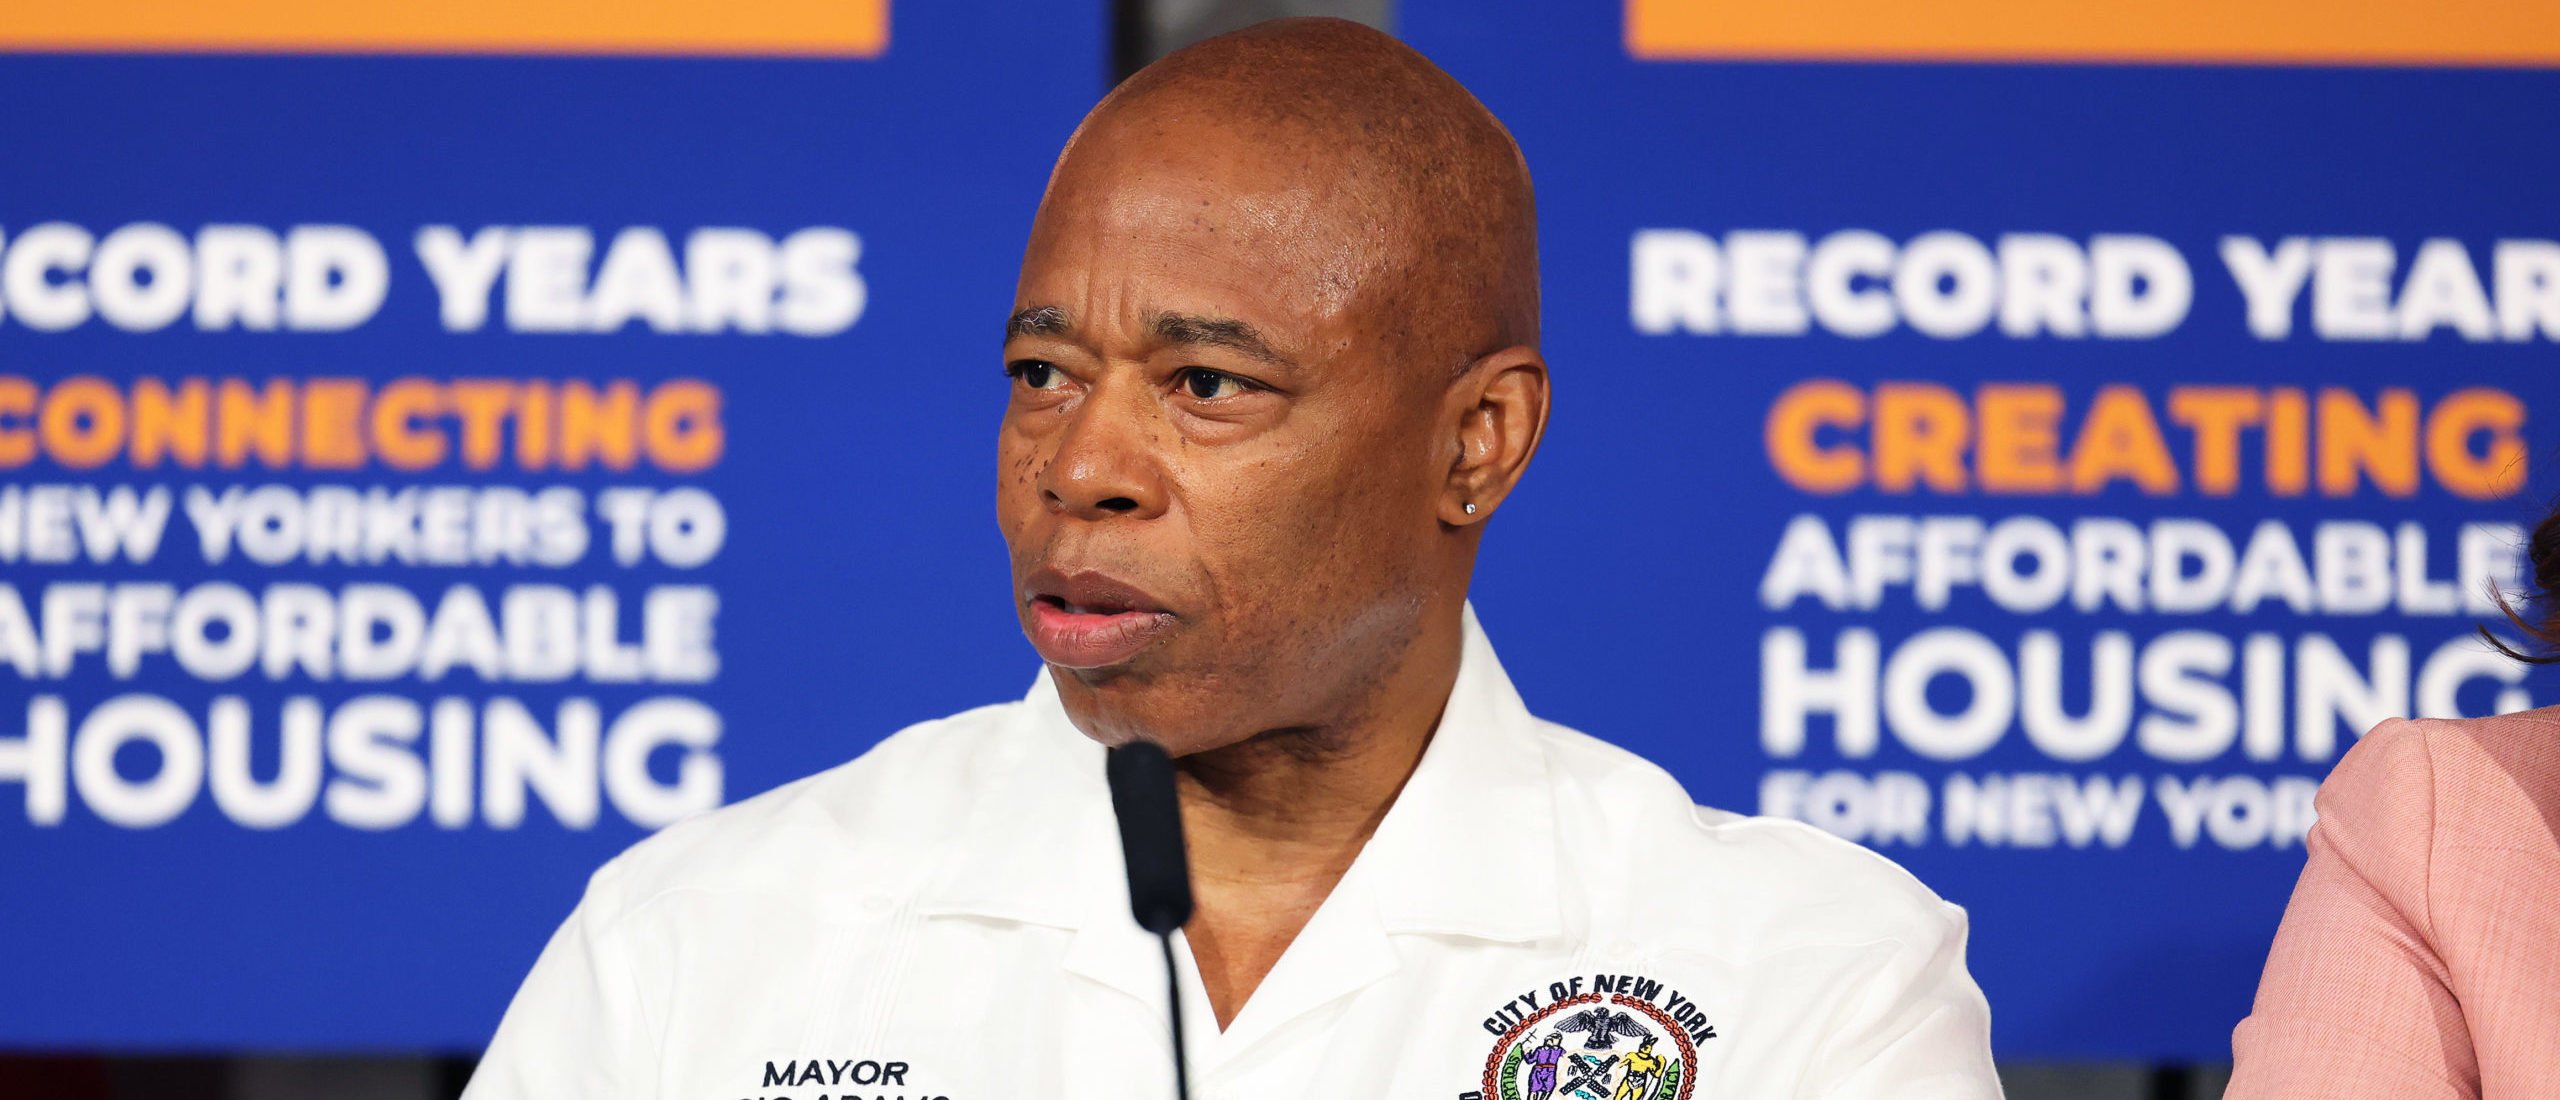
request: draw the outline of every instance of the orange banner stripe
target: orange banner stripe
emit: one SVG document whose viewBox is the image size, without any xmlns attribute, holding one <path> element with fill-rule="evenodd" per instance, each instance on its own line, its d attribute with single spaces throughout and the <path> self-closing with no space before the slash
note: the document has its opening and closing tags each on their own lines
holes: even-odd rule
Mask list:
<svg viewBox="0 0 2560 1100">
<path fill-rule="evenodd" d="M 1641 59 L 1782 59 L 2151 62 L 2389 65 L 2538 66 L 2560 64 L 2560 2 L 2541 0 L 1756 0 L 1627 0 L 1625 30 L 1628 51 Z"/>
<path fill-rule="evenodd" d="M 261 0 L 0 0 L 0 50 L 87 52 L 216 52 L 875 56 L 886 50 L 889 32 L 887 0 Z"/>
</svg>

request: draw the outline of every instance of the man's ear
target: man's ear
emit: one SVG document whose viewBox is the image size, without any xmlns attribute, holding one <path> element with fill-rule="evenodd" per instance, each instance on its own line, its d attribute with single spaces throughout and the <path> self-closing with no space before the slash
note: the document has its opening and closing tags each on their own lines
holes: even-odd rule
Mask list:
<svg viewBox="0 0 2560 1100">
<path fill-rule="evenodd" d="M 1456 527 L 1472 526 L 1488 518 L 1521 478 L 1543 435 L 1550 409 L 1548 373 L 1542 358 L 1535 348 L 1513 346 L 1475 360 L 1452 387 L 1445 422 L 1456 445 L 1438 511 L 1441 522 Z"/>
</svg>

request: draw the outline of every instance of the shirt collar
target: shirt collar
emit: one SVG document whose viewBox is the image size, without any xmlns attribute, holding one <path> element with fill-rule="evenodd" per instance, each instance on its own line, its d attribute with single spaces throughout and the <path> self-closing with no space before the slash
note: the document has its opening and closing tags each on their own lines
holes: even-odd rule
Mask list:
<svg viewBox="0 0 2560 1100">
<path fill-rule="evenodd" d="M 1554 796 L 1536 725 L 1496 657 L 1470 605 L 1465 611 L 1460 668 L 1431 742 L 1411 777 L 1338 889 L 1365 892 L 1382 931 L 1466 936 L 1504 942 L 1528 942 L 1559 932 Z M 1104 751 L 1070 722 L 1045 669 L 1002 734 L 958 781 L 972 803 L 954 857 L 930 881 L 922 908 L 927 915 L 969 915 L 1080 930 L 1101 921 L 1129 924 L 1125 874 L 1103 774 Z"/>
<path fill-rule="evenodd" d="M 1352 869 L 1367 882 L 1384 927 L 1391 932 L 1448 934 L 1521 943 L 1553 936 L 1560 930 L 1554 791 L 1537 725 L 1503 669 L 1470 604 L 1464 613 L 1464 638 L 1459 671 L 1431 742 L 1409 780 Z"/>
<path fill-rule="evenodd" d="M 970 803 L 950 856 L 929 880 L 921 910 L 927 915 L 966 915 L 1077 929 L 1112 911 L 1134 926 L 1127 904 L 1126 879 L 1104 774 L 1105 749 L 1078 731 L 1066 714 L 1045 667 L 992 743 L 970 759 L 967 773 L 955 778 L 952 795 Z"/>
</svg>

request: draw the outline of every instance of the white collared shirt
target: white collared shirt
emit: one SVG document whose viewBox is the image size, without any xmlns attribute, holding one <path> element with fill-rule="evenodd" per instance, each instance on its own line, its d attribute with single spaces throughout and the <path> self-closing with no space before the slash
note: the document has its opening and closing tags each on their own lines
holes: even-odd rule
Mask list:
<svg viewBox="0 0 2560 1100">
<path fill-rule="evenodd" d="M 1439 726 L 1414 774 L 1348 872 L 1226 1029 L 1217 1028 L 1187 951 L 1179 951 L 1196 1100 L 1300 1100 L 1312 1096 L 1527 1100 L 1684 1100 L 1711 1097 L 1997 1097 L 1985 1000 L 1964 967 L 1965 916 L 1884 858 L 1799 824 L 1696 808 L 1672 776 L 1621 749 L 1529 715 L 1470 613 L 1461 668 Z M 514 999 L 465 1100 L 1123 1100 L 1172 1097 L 1162 956 L 1130 915 L 1099 748 L 1069 723 L 1045 674 L 1025 699 L 907 728 L 848 764 L 662 831 L 600 869 Z"/>
</svg>

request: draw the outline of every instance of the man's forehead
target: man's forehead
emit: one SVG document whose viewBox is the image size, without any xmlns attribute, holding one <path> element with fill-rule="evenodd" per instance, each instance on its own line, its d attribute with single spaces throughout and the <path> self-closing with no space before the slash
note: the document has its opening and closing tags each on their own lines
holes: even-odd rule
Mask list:
<svg viewBox="0 0 2560 1100">
<path fill-rule="evenodd" d="M 1028 312 L 1054 306 L 1066 322 L 1092 324 L 1105 318 L 1077 315 L 1109 307 L 1117 324 L 1136 322 L 1161 338 L 1251 349 L 1298 342 L 1346 315 L 1379 266 L 1376 241 L 1348 216 L 1356 207 L 1330 203 L 1322 187 L 1216 157 L 1143 150 L 1117 156 L 1097 149 L 1091 159 L 1063 166 L 1037 217 L 1021 275 L 1017 306 Z"/>
<path fill-rule="evenodd" d="M 1348 213 L 1371 203 L 1347 201 L 1353 188 L 1347 174 L 1269 146 L 1239 141 L 1235 134 L 1219 131 L 1196 143 L 1187 133 L 1153 141 L 1079 141 L 1063 161 L 1038 213 L 1034 235 L 1084 232 L 1205 237 L 1227 235 L 1261 247 L 1280 241 L 1314 242 L 1329 237 L 1356 244 L 1369 235 Z"/>
<path fill-rule="evenodd" d="M 1017 307 L 1109 298 L 1123 328 L 1142 310 L 1234 315 L 1261 327 L 1265 340 L 1306 348 L 1305 358 L 1328 358 L 1327 348 L 1383 343 L 1418 360 L 1463 361 L 1537 337 L 1536 245 L 1530 185 L 1516 146 L 1483 106 L 1425 59 L 1372 30 L 1321 22 L 1271 24 L 1192 46 L 1132 77 L 1095 109 L 1068 144 L 1042 200 L 1022 273 Z"/>
</svg>

